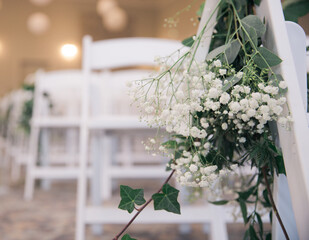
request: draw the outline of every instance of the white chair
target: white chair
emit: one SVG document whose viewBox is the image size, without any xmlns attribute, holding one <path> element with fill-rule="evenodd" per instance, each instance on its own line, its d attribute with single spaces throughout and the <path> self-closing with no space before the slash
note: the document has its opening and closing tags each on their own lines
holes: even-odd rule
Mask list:
<svg viewBox="0 0 309 240">
<path fill-rule="evenodd" d="M 34 184 L 36 179 L 76 179 L 78 175 L 77 156 L 77 146 L 74 148 L 78 141 L 78 136 L 77 132 L 80 130 L 81 120 L 81 113 L 80 109 L 81 105 L 82 85 L 82 75 L 80 70 L 65 70 L 61 71 L 48 72 L 38 71 L 35 78 L 35 86 L 33 113 L 31 124 L 29 155 L 27 166 L 25 189 L 24 195 L 25 199 L 29 200 L 33 198 Z M 68 154 L 51 154 L 51 150 L 52 137 L 56 138 L 54 142 L 60 142 L 57 147 L 66 150 L 67 148 L 59 145 L 65 145 L 71 148 Z M 66 142 L 62 141 L 62 132 L 66 132 Z M 39 154 L 39 144 L 40 146 L 40 157 Z"/>
<path fill-rule="evenodd" d="M 96 42 L 92 42 L 91 37 L 85 36 L 83 43 L 83 71 L 85 79 L 84 93 L 86 97 L 89 91 L 87 88 L 87 82 L 91 77 L 93 71 L 102 71 L 101 77 L 106 87 L 103 92 L 105 93 L 106 101 L 115 97 L 111 89 L 114 84 L 124 85 L 122 79 L 130 79 L 129 73 L 134 70 L 127 70 L 122 73 L 109 71 L 110 69 L 140 66 L 155 66 L 154 61 L 154 56 L 166 56 L 179 49 L 182 45 L 178 42 L 170 40 L 143 38 L 134 38 L 105 40 Z M 98 189 L 100 181 L 100 174 L 103 179 L 102 184 L 103 191 L 109 190 L 106 198 L 110 197 L 111 181 L 114 178 L 161 178 L 167 176 L 162 166 L 155 167 L 139 166 L 119 166 L 115 167 L 111 164 L 110 139 L 110 134 L 120 134 L 125 138 L 128 133 L 147 130 L 149 128 L 145 124 L 140 122 L 137 115 L 123 115 L 111 114 L 111 112 L 105 112 L 100 116 L 94 116 L 84 115 L 83 133 L 80 144 L 86 144 L 89 136 L 89 131 L 94 130 L 102 132 L 103 138 L 99 136 L 94 137 L 95 141 L 92 142 L 92 148 L 101 146 L 100 140 L 102 143 L 103 154 L 102 159 L 95 159 L 93 162 L 94 176 L 92 189 Z M 76 228 L 76 240 L 85 240 L 85 224 L 115 224 L 126 223 L 131 216 L 120 210 L 117 211 L 116 206 L 110 207 L 104 206 L 100 201 L 100 196 L 92 196 L 92 205 L 87 205 L 86 164 L 86 149 L 80 159 L 80 166 L 81 170 L 78 183 L 77 219 Z M 194 223 L 216 223 L 211 225 L 213 235 L 213 239 L 227 239 L 224 218 L 218 217 L 215 219 L 211 213 L 215 207 L 203 206 L 194 207 L 189 205 L 183 208 L 181 216 L 160 212 L 153 213 L 152 209 L 146 210 L 136 222 L 143 223 L 177 223 L 181 224 Z M 87 114 L 91 97 L 88 95 L 83 111 Z M 210 214 L 197 214 L 203 211 Z M 135 73 L 136 80 L 141 78 Z M 110 102 L 101 103 L 106 104 L 110 106 Z M 122 90 L 120 94 L 126 94 Z M 93 156 L 99 157 L 98 153 Z M 101 161 L 103 166 L 99 165 Z M 120 82 L 116 82 L 118 78 Z"/>
</svg>

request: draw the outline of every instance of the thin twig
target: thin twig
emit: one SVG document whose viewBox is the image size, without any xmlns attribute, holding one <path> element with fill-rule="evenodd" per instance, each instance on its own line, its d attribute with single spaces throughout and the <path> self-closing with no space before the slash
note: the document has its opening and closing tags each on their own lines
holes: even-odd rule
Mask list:
<svg viewBox="0 0 309 240">
<path fill-rule="evenodd" d="M 263 176 L 266 184 L 266 186 L 270 200 L 273 210 L 277 218 L 280 225 L 285 236 L 286 240 L 288 240 L 290 239 L 288 235 L 284 225 L 282 221 L 278 211 L 275 203 L 273 199 L 269 183 L 267 177 L 267 166 L 264 166 L 262 169 Z"/>
<path fill-rule="evenodd" d="M 143 210 L 153 199 L 151 197 L 143 206 L 138 209 L 137 208 L 137 212 L 132 218 L 126 225 L 113 239 L 114 240 L 118 240 L 119 238 L 127 229 L 133 222 L 136 218 Z M 174 169 L 169 176 L 165 181 L 160 188 L 156 193 L 160 193 L 164 185 L 168 183 L 175 171 Z"/>
</svg>

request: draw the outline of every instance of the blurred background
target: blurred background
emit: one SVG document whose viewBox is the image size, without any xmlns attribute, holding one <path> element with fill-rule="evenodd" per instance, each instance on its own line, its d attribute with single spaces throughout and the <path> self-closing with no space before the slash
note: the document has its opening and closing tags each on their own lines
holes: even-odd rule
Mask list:
<svg viewBox="0 0 309 240">
<path fill-rule="evenodd" d="M 12 91 L 22 88 L 25 82 L 34 82 L 26 80 L 39 69 L 46 71 L 73 69 L 82 69 L 82 40 L 85 35 L 91 35 L 94 41 L 127 37 L 146 37 L 172 39 L 180 41 L 195 34 L 198 26 L 197 12 L 203 0 L 53 0 L 0 0 L 0 97 L 8 96 Z M 5 190 L 0 188 L 0 240 L 70 240 L 74 238 L 76 201 L 76 181 L 55 182 L 51 188 L 46 186 L 36 190 L 35 197 L 31 202 L 23 201 L 24 181 L 24 165 L 20 176 L 12 180 L 3 179 L 3 172 L 11 171 L 2 166 L 1 184 L 6 183 Z M 176 225 L 148 225 L 144 226 L 136 225 L 132 230 L 139 240 L 205 239 L 204 230 L 201 226 L 193 225 L 193 231 L 185 236 L 180 234 Z M 289 0 L 282 1 L 285 11 L 286 19 L 298 22 L 309 36 L 309 26 L 308 3 L 302 6 L 294 4 L 301 1 Z M 6 142 L 8 135 L 8 104 L 3 104 L 4 111 L 1 116 L 1 157 L 5 156 L 6 152 L 17 152 L 13 147 L 21 133 L 12 133 L 11 140 Z M 229 239 L 240 239 L 244 231 L 242 224 L 228 224 Z M 29 123 L 30 116 L 33 99 L 26 97 L 19 110 Z M 111 239 L 121 226 L 107 226 L 103 239 Z M 144 181 L 150 193 L 157 189 L 161 182 Z M 97 236 L 88 229 L 87 234 L 87 239 L 102 239 L 102 236 Z M 127 185 L 128 181 L 134 186 L 139 186 L 138 181 L 128 180 L 123 180 Z M 54 141 L 63 137 L 59 128 Z M 74 132 L 65 136 L 78 138 Z M 65 144 L 61 140 L 58 145 Z M 21 134 L 24 140 L 26 134 Z M 14 120 L 20 122 L 19 118 Z M 29 128 L 27 138 L 29 138 Z"/>
</svg>

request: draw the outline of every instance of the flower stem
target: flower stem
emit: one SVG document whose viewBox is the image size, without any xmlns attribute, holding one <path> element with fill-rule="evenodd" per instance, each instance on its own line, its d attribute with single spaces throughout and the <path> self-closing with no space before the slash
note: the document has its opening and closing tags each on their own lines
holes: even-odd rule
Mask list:
<svg viewBox="0 0 309 240">
<path fill-rule="evenodd" d="M 270 185 L 267 178 L 267 166 L 264 166 L 262 169 L 262 171 L 266 186 L 270 200 L 273 210 L 276 216 L 281 227 L 283 232 L 286 239 L 287 240 L 289 240 L 290 239 L 288 235 L 284 225 L 282 221 L 278 211 L 275 203 L 273 199 L 270 187 Z"/>
<path fill-rule="evenodd" d="M 119 238 L 128 228 L 134 221 L 141 212 L 145 209 L 147 205 L 152 202 L 153 199 L 151 197 L 143 206 L 138 209 L 137 208 L 137 212 L 131 219 L 124 227 L 113 239 L 114 240 L 118 240 Z M 156 193 L 160 193 L 164 185 L 167 184 L 173 175 L 175 171 L 174 169 L 169 176 L 165 181 L 160 188 Z"/>
</svg>

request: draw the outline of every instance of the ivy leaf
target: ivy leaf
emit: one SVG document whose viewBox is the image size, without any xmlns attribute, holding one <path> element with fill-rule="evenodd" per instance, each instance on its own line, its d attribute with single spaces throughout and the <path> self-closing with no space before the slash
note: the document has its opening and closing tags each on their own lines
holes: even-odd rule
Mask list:
<svg viewBox="0 0 309 240">
<path fill-rule="evenodd" d="M 262 21 L 257 16 L 253 15 L 249 15 L 242 19 L 241 18 L 241 22 L 245 29 L 245 30 L 249 32 L 249 29 L 252 28 L 255 32 L 257 37 L 261 37 L 265 34 L 266 30 L 266 28 Z"/>
<path fill-rule="evenodd" d="M 261 69 L 270 67 L 275 66 L 281 63 L 282 61 L 280 58 L 269 50 L 263 47 L 260 47 L 257 49 L 259 53 L 255 56 L 253 60 L 257 65 Z"/>
<path fill-rule="evenodd" d="M 135 204 L 140 205 L 144 204 L 146 201 L 144 198 L 144 190 L 142 189 L 133 189 L 128 186 L 122 185 L 120 187 L 120 192 L 121 200 L 118 207 L 119 209 L 126 210 L 130 213 L 134 210 L 134 208 Z"/>
<path fill-rule="evenodd" d="M 218 201 L 207 201 L 210 203 L 216 205 L 224 205 L 228 203 L 230 201 L 226 200 L 222 200 Z"/>
<path fill-rule="evenodd" d="M 191 47 L 193 44 L 195 40 L 194 41 L 193 36 L 189 37 L 185 39 L 181 42 L 184 46 Z"/>
<path fill-rule="evenodd" d="M 174 212 L 172 213 L 180 214 L 180 205 L 178 201 L 177 200 L 179 192 L 180 191 L 165 183 L 162 189 L 162 193 L 157 193 L 152 195 L 152 198 L 154 202 L 154 209 L 157 210 L 165 210 L 169 212 Z"/>
<path fill-rule="evenodd" d="M 131 238 L 129 234 L 125 234 L 121 239 L 122 240 L 138 240 L 134 238 Z"/>
<path fill-rule="evenodd" d="M 233 41 L 217 48 L 213 50 L 206 56 L 206 60 L 210 60 L 215 58 L 221 54 L 223 54 L 222 59 L 223 62 L 227 62 L 229 64 L 233 63 L 236 58 L 237 57 L 241 46 L 238 40 L 233 40 Z"/>
</svg>

